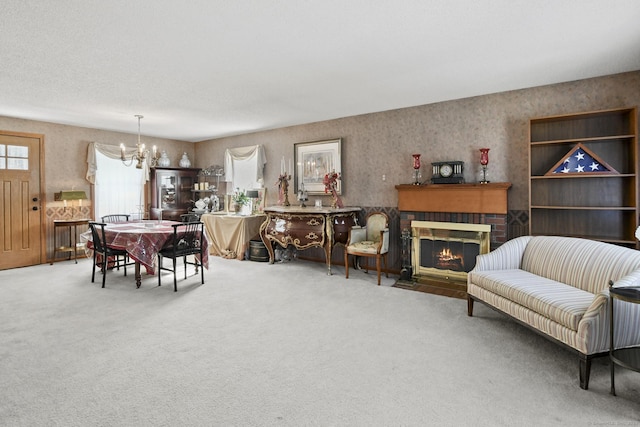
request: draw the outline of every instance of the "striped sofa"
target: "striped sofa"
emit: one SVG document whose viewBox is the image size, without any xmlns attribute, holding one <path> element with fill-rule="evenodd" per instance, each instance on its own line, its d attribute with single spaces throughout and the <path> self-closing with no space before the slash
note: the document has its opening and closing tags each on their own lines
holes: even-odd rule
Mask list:
<svg viewBox="0 0 640 427">
<path fill-rule="evenodd" d="M 468 315 L 473 316 L 473 301 L 479 301 L 511 317 L 556 342 L 577 352 L 579 356 L 579 369 L 580 387 L 587 390 L 592 358 L 607 355 L 609 350 L 609 281 L 613 282 L 616 287 L 640 285 L 640 251 L 606 243 L 584 239 L 553 236 L 522 236 L 509 241 L 490 253 L 478 256 L 476 266 L 468 275 Z M 640 346 L 640 305 L 621 303 L 619 308 L 616 304 L 615 335 L 616 347 Z"/>
</svg>

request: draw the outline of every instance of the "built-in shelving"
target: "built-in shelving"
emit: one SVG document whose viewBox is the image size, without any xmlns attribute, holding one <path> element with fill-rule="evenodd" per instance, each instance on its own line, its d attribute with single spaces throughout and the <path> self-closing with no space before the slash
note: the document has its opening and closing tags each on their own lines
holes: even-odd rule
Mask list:
<svg viewBox="0 0 640 427">
<path fill-rule="evenodd" d="M 529 128 L 530 146 L 529 215 L 530 235 L 560 235 L 593 239 L 629 246 L 636 247 L 635 231 L 638 225 L 638 167 L 637 144 L 637 110 L 636 107 L 531 119 Z M 614 169 L 614 173 L 585 174 L 581 173 L 548 174 L 577 144 L 581 144 L 599 159 Z"/>
</svg>

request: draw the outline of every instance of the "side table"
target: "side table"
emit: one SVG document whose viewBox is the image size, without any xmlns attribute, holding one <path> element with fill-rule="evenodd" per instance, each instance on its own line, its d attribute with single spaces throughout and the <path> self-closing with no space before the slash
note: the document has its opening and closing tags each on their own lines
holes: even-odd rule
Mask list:
<svg viewBox="0 0 640 427">
<path fill-rule="evenodd" d="M 611 281 L 609 290 L 610 296 L 610 348 L 609 353 L 611 368 L 611 389 L 610 393 L 615 396 L 615 381 L 614 377 L 615 365 L 617 365 L 640 373 L 640 347 L 635 347 L 615 349 L 614 336 L 614 300 L 617 300 L 635 304 L 640 304 L 640 287 L 628 287 L 616 288 L 612 287 L 613 283 Z"/>
<path fill-rule="evenodd" d="M 73 254 L 76 265 L 77 263 L 77 251 L 85 249 L 83 243 L 78 243 L 78 239 L 77 226 L 88 225 L 90 219 L 73 219 L 71 220 L 54 220 L 54 252 L 52 260 L 50 264 L 53 265 L 57 258 L 58 252 L 67 253 L 67 260 L 71 260 L 71 254 Z M 59 246 L 58 243 L 58 229 L 62 227 L 67 228 L 68 236 L 68 246 L 63 245 Z"/>
</svg>

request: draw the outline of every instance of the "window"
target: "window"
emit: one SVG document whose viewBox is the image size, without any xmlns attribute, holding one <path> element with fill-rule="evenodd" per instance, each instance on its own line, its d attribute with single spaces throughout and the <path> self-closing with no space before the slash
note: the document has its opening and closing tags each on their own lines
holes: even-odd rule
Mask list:
<svg viewBox="0 0 640 427">
<path fill-rule="evenodd" d="M 29 156 L 28 147 L 24 146 L 8 145 L 0 144 L 0 169 L 19 170 L 29 171 Z"/>
<path fill-rule="evenodd" d="M 144 170 L 135 168 L 135 163 L 128 167 L 119 159 L 110 158 L 96 150 L 95 197 L 95 214 L 97 219 L 109 214 L 131 214 L 133 218 L 140 218 L 144 211 Z"/>
<path fill-rule="evenodd" d="M 225 167 L 226 181 L 232 183 L 231 187 L 227 187 L 227 194 L 232 194 L 235 189 L 245 190 L 262 187 L 263 171 L 264 165 L 266 161 L 263 145 L 258 145 L 254 146 L 242 147 L 225 150 Z"/>
</svg>

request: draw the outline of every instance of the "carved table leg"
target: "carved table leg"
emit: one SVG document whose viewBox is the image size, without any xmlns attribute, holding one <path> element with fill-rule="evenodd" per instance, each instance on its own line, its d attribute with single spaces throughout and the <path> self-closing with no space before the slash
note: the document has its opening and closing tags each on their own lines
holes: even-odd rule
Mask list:
<svg viewBox="0 0 640 427">
<path fill-rule="evenodd" d="M 267 227 L 271 220 L 270 214 L 266 219 L 260 228 L 259 234 L 262 241 L 269 255 L 269 263 L 274 265 L 275 257 L 273 246 L 270 240 L 266 238 L 267 231 Z"/>
<path fill-rule="evenodd" d="M 324 249 L 326 260 L 327 269 L 327 273 L 328 275 L 332 275 L 331 266 L 331 262 L 332 250 L 330 242 L 327 242 L 329 243 L 325 245 Z"/>
<path fill-rule="evenodd" d="M 328 275 L 332 275 L 331 266 L 331 262 L 333 242 L 333 217 L 327 217 L 325 224 L 325 238 L 326 238 L 324 250 L 325 250 L 326 263 L 328 271 L 327 272 Z"/>
<path fill-rule="evenodd" d="M 135 264 L 135 275 L 136 287 L 139 288 L 140 288 L 141 284 L 141 274 L 140 263 L 136 261 Z M 160 274 L 160 272 L 157 273 Z"/>
</svg>

